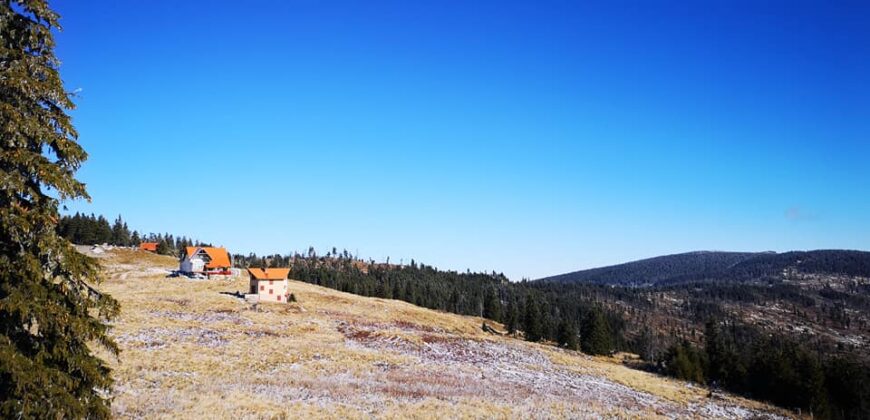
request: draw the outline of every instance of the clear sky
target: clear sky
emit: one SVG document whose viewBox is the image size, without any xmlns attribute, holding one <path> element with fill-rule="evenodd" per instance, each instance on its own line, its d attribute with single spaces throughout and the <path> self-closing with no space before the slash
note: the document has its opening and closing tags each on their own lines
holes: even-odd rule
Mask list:
<svg viewBox="0 0 870 420">
<path fill-rule="evenodd" d="M 63 1 L 55 2 L 65 30 L 56 37 L 67 89 L 79 90 L 74 120 L 90 159 L 79 172 L 94 201 L 69 203 L 69 210 L 125 217 L 132 228 L 188 235 L 242 252 L 272 253 L 338 246 L 366 258 L 420 261 L 447 269 L 500 270 L 516 281 L 651 256 L 702 249 L 751 251 L 835 248 L 870 250 L 870 3 L 775 1 L 600 2 L 418 1 Z"/>
</svg>

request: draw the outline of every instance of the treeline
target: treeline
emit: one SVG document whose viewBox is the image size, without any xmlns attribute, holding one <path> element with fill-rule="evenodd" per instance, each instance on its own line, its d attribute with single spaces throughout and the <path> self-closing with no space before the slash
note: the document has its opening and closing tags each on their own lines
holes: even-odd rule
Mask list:
<svg viewBox="0 0 870 420">
<path fill-rule="evenodd" d="M 720 275 L 736 264 L 751 258 L 759 254 L 734 252 L 692 252 L 686 253 L 662 256 L 616 265 L 572 272 L 540 279 L 541 282 L 560 282 L 573 283 L 578 282 L 615 285 L 636 286 L 676 281 L 680 279 L 699 279 L 712 278 Z"/>
<path fill-rule="evenodd" d="M 131 231 L 120 215 L 111 223 L 103 216 L 87 215 L 76 212 L 73 216 L 65 215 L 61 216 L 57 226 L 58 234 L 73 243 L 83 245 L 91 245 L 106 244 L 116 246 L 137 246 L 143 242 L 152 242 L 157 243 L 157 252 L 164 255 L 178 256 L 185 246 L 208 246 L 198 241 L 182 236 L 175 236 L 169 233 L 161 234 L 150 233 L 146 234 L 141 234 L 136 230 Z"/>
<path fill-rule="evenodd" d="M 758 254 L 752 258 L 737 264 L 729 270 L 729 275 L 733 278 L 745 280 L 767 276 L 775 276 L 787 268 L 796 267 L 800 273 L 826 273 L 853 276 L 859 276 L 866 277 L 870 276 L 870 252 L 849 250 L 816 250 L 814 251 L 796 251 L 781 253 L 766 253 Z"/>
<path fill-rule="evenodd" d="M 832 274 L 849 276 L 870 277 L 870 252 L 845 250 L 816 250 L 779 253 L 695 252 L 663 256 L 611 266 L 573 272 L 541 279 L 542 282 L 576 282 L 631 286 L 665 285 L 704 281 L 746 282 L 763 283 L 781 278 L 784 270 L 802 274 Z"/>
<path fill-rule="evenodd" d="M 699 348 L 687 341 L 672 345 L 658 364 L 662 372 L 675 377 L 721 388 L 756 399 L 768 401 L 786 408 L 808 410 L 814 417 L 856 419 L 870 417 L 870 365 L 813 344 L 813 339 L 799 341 L 777 335 L 764 334 L 754 328 L 735 322 L 720 322 L 712 320 L 706 324 L 703 347 Z"/>
<path fill-rule="evenodd" d="M 579 301 L 555 303 L 550 296 L 529 286 L 530 282 L 512 283 L 502 274 L 493 272 L 489 273 L 442 271 L 428 265 L 420 264 L 413 260 L 408 265 L 396 265 L 356 259 L 346 251 L 339 252 L 335 249 L 323 256 L 319 256 L 310 248 L 307 254 L 260 256 L 254 254 L 233 256 L 235 264 L 240 267 L 290 267 L 293 279 L 364 296 L 401 300 L 423 307 L 465 315 L 477 316 L 503 323 L 510 334 L 520 336 L 530 341 L 549 341 L 566 348 L 579 349 L 591 354 L 609 354 L 623 342 L 618 338 L 624 326 L 620 319 L 594 305 Z"/>
</svg>

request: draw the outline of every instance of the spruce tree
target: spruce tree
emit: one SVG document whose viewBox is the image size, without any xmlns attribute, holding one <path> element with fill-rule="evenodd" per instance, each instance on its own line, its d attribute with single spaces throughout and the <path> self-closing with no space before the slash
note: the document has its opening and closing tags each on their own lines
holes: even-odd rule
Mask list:
<svg viewBox="0 0 870 420">
<path fill-rule="evenodd" d="M 691 381 L 702 384 L 705 383 L 703 354 L 697 350 L 690 344 L 684 341 L 670 347 L 665 357 L 666 372 L 671 376 L 681 379 Z"/>
<path fill-rule="evenodd" d="M 581 334 L 581 347 L 582 351 L 589 354 L 598 355 L 609 354 L 612 349 L 611 334 L 606 320 L 600 309 L 593 309 L 586 317 L 583 323 Z"/>
<path fill-rule="evenodd" d="M 509 299 L 507 308 L 505 316 L 504 325 L 508 333 L 512 335 L 516 332 L 519 322 L 515 300 Z"/>
<path fill-rule="evenodd" d="M 524 323 L 525 340 L 535 342 L 540 341 L 543 337 L 540 309 L 536 299 L 530 294 L 526 299 Z"/>
<path fill-rule="evenodd" d="M 486 318 L 497 321 L 501 321 L 502 319 L 501 302 L 498 295 L 498 291 L 493 288 L 492 290 L 488 291 L 485 297 L 483 311 L 483 317 Z"/>
<path fill-rule="evenodd" d="M 96 244 L 108 244 L 112 242 L 112 230 L 110 225 L 108 221 L 104 216 L 100 215 L 97 219 L 97 237 Z"/>
<path fill-rule="evenodd" d="M 107 334 L 108 327 L 100 320 L 114 317 L 120 308 L 117 301 L 93 288 L 99 278 L 99 266 L 95 260 L 78 253 L 71 244 L 57 234 L 59 200 L 88 198 L 85 186 L 73 176 L 87 155 L 77 142 L 77 134 L 66 111 L 74 107 L 70 96 L 65 90 L 58 71 L 59 61 L 55 56 L 52 30 L 58 29 L 58 16 L 44 0 L 0 1 L 0 139 L 2 143 L 0 187 L 0 418 L 102 418 L 111 415 L 105 392 L 112 384 L 108 366 L 91 352 L 88 343 L 98 343 L 114 354 L 118 349 Z"/>
<path fill-rule="evenodd" d="M 577 331 L 572 322 L 566 318 L 562 318 L 559 324 L 557 335 L 557 342 L 561 346 L 571 350 L 577 350 L 578 346 Z"/>
<path fill-rule="evenodd" d="M 156 252 L 161 255 L 173 255 L 174 253 L 174 249 L 169 245 L 165 239 L 161 239 L 158 243 L 157 245 Z"/>
<path fill-rule="evenodd" d="M 112 237 L 111 244 L 119 246 L 128 246 L 130 241 L 130 233 L 126 223 L 124 223 L 120 215 L 119 215 L 112 226 Z"/>
</svg>

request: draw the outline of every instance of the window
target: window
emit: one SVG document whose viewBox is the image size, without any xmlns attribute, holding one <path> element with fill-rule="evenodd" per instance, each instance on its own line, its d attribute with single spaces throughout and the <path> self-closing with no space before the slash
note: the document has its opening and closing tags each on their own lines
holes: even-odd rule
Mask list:
<svg viewBox="0 0 870 420">
<path fill-rule="evenodd" d="M 278 301 L 281 301 L 281 295 L 278 295 L 277 298 Z"/>
<path fill-rule="evenodd" d="M 273 293 L 273 289 L 270 288 L 269 290 L 269 294 L 272 295 Z"/>
<path fill-rule="evenodd" d="M 260 285 L 260 291 L 264 291 L 265 289 L 266 288 L 262 285 Z"/>
<path fill-rule="evenodd" d="M 270 286 L 273 285 L 273 280 L 269 280 L 269 284 Z"/>
</svg>

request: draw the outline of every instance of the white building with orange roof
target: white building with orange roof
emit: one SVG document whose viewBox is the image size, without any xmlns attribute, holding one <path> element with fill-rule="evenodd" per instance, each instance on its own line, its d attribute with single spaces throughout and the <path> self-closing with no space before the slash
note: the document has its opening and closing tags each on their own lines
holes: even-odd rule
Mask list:
<svg viewBox="0 0 870 420">
<path fill-rule="evenodd" d="M 259 302 L 279 302 L 283 303 L 287 301 L 290 294 L 288 277 L 290 268 L 249 268 L 248 271 L 250 275 L 250 285 L 249 294 L 257 295 Z"/>
<path fill-rule="evenodd" d="M 185 274 L 226 275 L 231 275 L 232 262 L 229 254 L 225 248 L 219 247 L 201 247 L 191 246 L 185 248 L 184 253 L 181 258 L 179 271 Z"/>
</svg>

